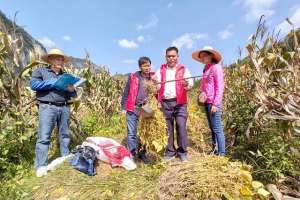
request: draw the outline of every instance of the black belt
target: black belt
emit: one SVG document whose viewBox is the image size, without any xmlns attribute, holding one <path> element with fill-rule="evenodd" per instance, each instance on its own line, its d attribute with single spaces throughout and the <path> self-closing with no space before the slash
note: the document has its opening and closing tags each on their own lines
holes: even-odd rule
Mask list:
<svg viewBox="0 0 300 200">
<path fill-rule="evenodd" d="M 51 105 L 60 106 L 66 106 L 71 104 L 73 103 L 63 102 L 56 102 L 42 101 L 39 100 L 39 103 Z"/>
<path fill-rule="evenodd" d="M 169 99 L 164 99 L 161 101 L 166 102 L 173 102 L 178 100 L 175 98 L 171 98 Z"/>
</svg>

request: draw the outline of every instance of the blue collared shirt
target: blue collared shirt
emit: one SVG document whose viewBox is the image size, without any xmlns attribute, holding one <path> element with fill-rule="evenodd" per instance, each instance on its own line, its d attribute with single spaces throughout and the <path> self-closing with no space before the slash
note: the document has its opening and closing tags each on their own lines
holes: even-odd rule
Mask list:
<svg viewBox="0 0 300 200">
<path fill-rule="evenodd" d="M 60 90 L 55 89 L 53 86 L 56 81 L 61 75 L 66 73 L 62 71 L 58 74 L 53 71 L 50 66 L 48 67 L 44 66 L 36 69 L 33 71 L 32 76 L 30 83 L 30 86 L 32 90 L 36 91 L 36 94 L 37 100 L 41 101 L 56 102 L 64 102 L 68 101 L 72 97 L 77 96 L 76 91 L 72 92 L 71 92 Z"/>
</svg>

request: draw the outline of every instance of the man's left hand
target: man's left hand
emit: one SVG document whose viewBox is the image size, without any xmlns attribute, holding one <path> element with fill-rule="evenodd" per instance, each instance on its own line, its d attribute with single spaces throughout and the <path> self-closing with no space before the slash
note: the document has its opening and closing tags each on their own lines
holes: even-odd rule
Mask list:
<svg viewBox="0 0 300 200">
<path fill-rule="evenodd" d="M 190 90 L 192 88 L 189 87 L 189 83 L 186 79 L 184 82 L 184 89 L 186 90 Z"/>
<path fill-rule="evenodd" d="M 217 112 L 217 108 L 218 109 L 216 106 L 212 105 L 211 109 L 211 113 L 213 113 Z"/>
<path fill-rule="evenodd" d="M 68 85 L 67 88 L 68 92 L 74 92 L 75 90 L 75 89 L 74 85 Z"/>
</svg>

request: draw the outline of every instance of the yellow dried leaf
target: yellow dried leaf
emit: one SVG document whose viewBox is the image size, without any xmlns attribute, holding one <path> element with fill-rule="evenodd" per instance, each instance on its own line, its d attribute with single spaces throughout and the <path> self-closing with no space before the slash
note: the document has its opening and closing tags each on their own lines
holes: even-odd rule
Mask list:
<svg viewBox="0 0 300 200">
<path fill-rule="evenodd" d="M 256 190 L 263 187 L 263 184 L 261 182 L 257 181 L 252 181 L 252 187 Z"/>
<path fill-rule="evenodd" d="M 246 164 L 242 164 L 241 169 L 241 170 L 250 171 L 251 171 L 252 167 L 251 166 Z"/>
<path fill-rule="evenodd" d="M 59 194 L 60 194 L 64 193 L 65 189 L 62 187 L 60 187 L 56 189 L 55 192 Z"/>
<path fill-rule="evenodd" d="M 158 151 L 162 150 L 163 146 L 158 143 L 159 142 L 153 141 L 152 143 L 154 146 L 157 152 L 160 152 Z"/>
<path fill-rule="evenodd" d="M 32 191 L 39 189 L 41 187 L 39 186 L 35 186 L 35 188 L 34 186 L 32 190 L 34 190 Z"/>
<path fill-rule="evenodd" d="M 259 188 L 261 189 L 258 189 L 257 193 L 262 196 L 266 198 L 267 197 L 271 194 L 263 188 Z"/>
<path fill-rule="evenodd" d="M 259 58 L 258 62 L 257 62 L 259 66 L 261 65 L 264 59 L 264 57 L 260 58 Z"/>
<path fill-rule="evenodd" d="M 246 182 L 251 183 L 252 181 L 252 177 L 250 172 L 249 171 L 241 170 L 241 178 Z"/>
<path fill-rule="evenodd" d="M 276 55 L 273 53 L 268 53 L 267 55 L 267 59 L 270 60 L 272 60 L 276 58 Z"/>
<path fill-rule="evenodd" d="M 246 186 L 242 187 L 240 190 L 240 194 L 243 196 L 253 196 L 253 194 L 251 190 Z"/>
<path fill-rule="evenodd" d="M 228 193 L 224 193 L 223 195 L 224 199 L 229 200 L 233 200 L 235 199 L 231 197 Z"/>
</svg>

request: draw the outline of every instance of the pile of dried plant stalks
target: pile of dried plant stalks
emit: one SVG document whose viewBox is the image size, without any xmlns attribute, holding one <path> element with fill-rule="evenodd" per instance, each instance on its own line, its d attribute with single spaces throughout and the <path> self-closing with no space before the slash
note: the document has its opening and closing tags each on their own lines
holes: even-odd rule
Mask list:
<svg viewBox="0 0 300 200">
<path fill-rule="evenodd" d="M 160 189 L 159 197 L 161 200 L 184 199 L 218 200 L 219 199 L 267 199 L 269 194 L 268 192 L 263 189 L 263 185 L 256 181 L 252 181 L 252 177 L 250 171 L 250 167 L 237 162 L 229 162 L 228 158 L 213 156 L 204 156 L 198 155 L 188 162 L 186 163 L 172 163 L 162 175 L 161 174 L 159 185 Z"/>
<path fill-rule="evenodd" d="M 148 151 L 161 152 L 162 152 L 167 143 L 167 129 L 165 119 L 163 115 L 163 114 L 159 108 L 157 100 L 153 97 L 149 102 L 148 105 L 152 108 L 154 112 L 154 116 L 150 118 L 145 118 L 141 117 L 140 123 L 138 129 L 138 134 L 142 144 L 145 146 Z"/>
<path fill-rule="evenodd" d="M 187 129 L 189 142 L 189 146 L 195 150 L 199 152 L 211 152 L 212 150 L 210 145 L 212 140 L 211 139 L 211 135 L 207 121 L 207 119 L 204 112 L 204 108 L 201 107 L 197 105 L 195 101 L 194 102 L 192 98 L 189 99 L 188 110 Z"/>
</svg>

